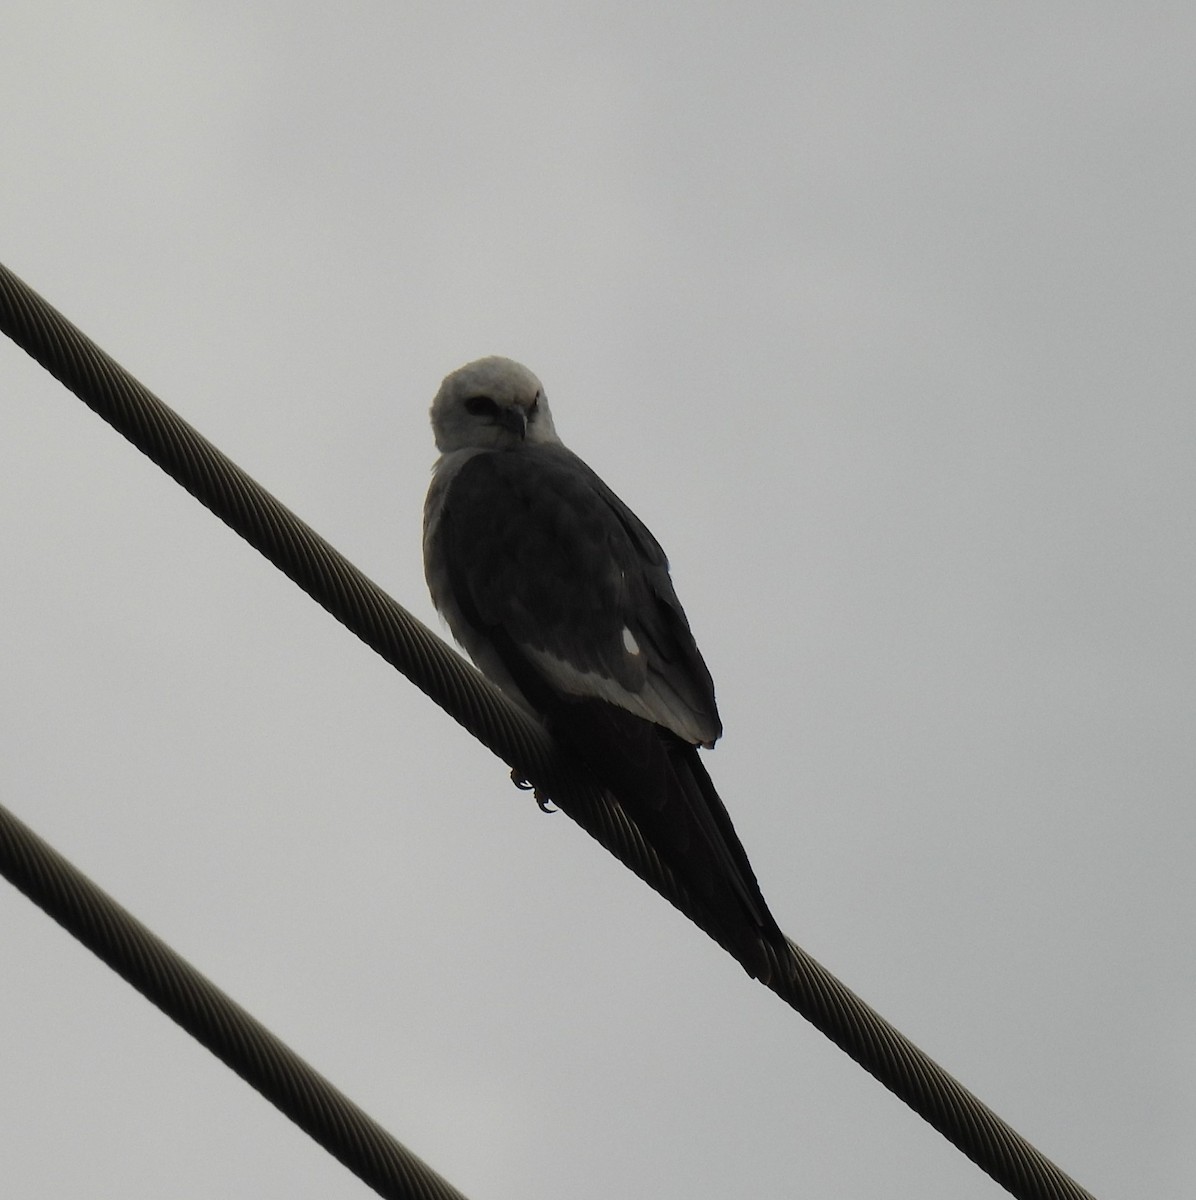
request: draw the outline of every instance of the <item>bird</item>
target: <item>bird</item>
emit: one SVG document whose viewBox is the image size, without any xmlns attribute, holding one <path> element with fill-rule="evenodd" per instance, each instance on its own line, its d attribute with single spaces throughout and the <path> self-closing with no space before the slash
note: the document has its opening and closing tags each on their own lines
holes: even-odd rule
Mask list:
<svg viewBox="0 0 1196 1200">
<path fill-rule="evenodd" d="M 438 454 L 424 509 L 423 546 L 426 579 L 435 607 L 479 669 L 513 701 L 541 721 L 558 744 L 580 759 L 682 885 L 750 975 L 763 978 L 769 973 L 769 950 L 786 955 L 784 936 L 770 911 L 727 811 L 700 758 L 698 748 L 711 749 L 722 733 L 712 679 L 673 586 L 666 554 L 646 526 L 594 471 L 558 438 L 543 384 L 527 367 L 507 357 L 487 356 L 446 375 L 431 405 L 431 421 Z"/>
</svg>

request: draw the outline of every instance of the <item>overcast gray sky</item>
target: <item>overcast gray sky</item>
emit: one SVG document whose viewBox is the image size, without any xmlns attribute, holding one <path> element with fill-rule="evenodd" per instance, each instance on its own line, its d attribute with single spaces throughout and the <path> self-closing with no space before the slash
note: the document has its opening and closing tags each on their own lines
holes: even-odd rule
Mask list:
<svg viewBox="0 0 1196 1200">
<path fill-rule="evenodd" d="M 1196 1195 L 1196 971 L 1194 965 L 1196 490 L 1196 9 L 1190 4 L 72 4 L 9 2 L 0 47 L 0 257 L 413 611 L 435 624 L 418 558 L 421 502 L 434 456 L 426 409 L 443 374 L 482 353 L 521 358 L 546 382 L 559 431 L 644 518 L 670 552 L 677 585 L 717 683 L 727 735 L 708 760 L 782 926 L 1100 1198 Z M 990 1199 L 1003 1191 L 559 815 L 544 817 L 485 751 L 10 344 L 0 345 L 0 489 L 7 586 L 1 648 L 2 800 L 475 1200 L 762 1197 Z M 7 885 L 0 890 L 0 1158 L 12 1196 L 359 1198 L 366 1189 Z"/>
</svg>

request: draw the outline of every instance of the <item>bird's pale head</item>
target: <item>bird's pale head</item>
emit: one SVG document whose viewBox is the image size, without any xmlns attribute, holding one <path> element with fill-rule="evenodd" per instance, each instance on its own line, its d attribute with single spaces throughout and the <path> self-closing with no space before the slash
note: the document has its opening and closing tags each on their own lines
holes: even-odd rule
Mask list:
<svg viewBox="0 0 1196 1200">
<path fill-rule="evenodd" d="M 443 453 L 464 449 L 511 449 L 523 444 L 558 443 L 543 385 L 529 369 L 508 358 L 492 356 L 474 361 L 449 374 L 442 383 L 431 408 L 431 418 L 437 447 Z"/>
</svg>

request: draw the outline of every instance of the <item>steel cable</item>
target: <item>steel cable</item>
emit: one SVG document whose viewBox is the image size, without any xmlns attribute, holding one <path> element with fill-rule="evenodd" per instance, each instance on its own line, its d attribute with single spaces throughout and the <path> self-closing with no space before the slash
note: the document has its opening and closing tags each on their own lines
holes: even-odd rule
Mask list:
<svg viewBox="0 0 1196 1200">
<path fill-rule="evenodd" d="M 172 1018 L 379 1194 L 394 1200 L 464 1200 L 463 1195 L 394 1138 L 268 1030 L 4 808 L 0 806 L 0 870 L 19 889 L 154 1004 Z"/>
<path fill-rule="evenodd" d="M 514 706 L 472 667 L 173 412 L 4 267 L 0 265 L 0 328 L 87 404 L 415 684 L 522 777 L 531 782 L 637 874 L 726 947 L 624 815 L 551 740 L 541 726 Z M 1089 1194 L 792 941 L 787 956 L 770 951 L 766 984 L 1016 1197 L 1026 1200 L 1093 1200 Z"/>
</svg>

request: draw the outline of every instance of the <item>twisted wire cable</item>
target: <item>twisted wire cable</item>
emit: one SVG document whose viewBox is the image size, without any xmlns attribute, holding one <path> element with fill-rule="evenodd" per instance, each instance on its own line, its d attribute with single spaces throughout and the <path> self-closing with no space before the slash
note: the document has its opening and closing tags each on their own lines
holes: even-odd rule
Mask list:
<svg viewBox="0 0 1196 1200">
<path fill-rule="evenodd" d="M 184 1028 L 379 1194 L 394 1200 L 464 1200 L 463 1195 L 393 1137 L 306 1062 L 3 807 L 0 807 L 0 870 L 16 886 L 140 992 Z"/>
<path fill-rule="evenodd" d="M 0 265 L 0 328 L 88 405 L 414 683 L 524 779 L 531 782 L 613 854 L 730 951 L 616 804 L 550 739 L 543 727 L 515 706 L 430 630 L 405 610 L 4 267 Z M 762 981 L 913 1109 L 1019 1200 L 1092 1200 L 1094 1198 L 791 940 L 786 953 L 767 949 L 769 964 Z"/>
</svg>

